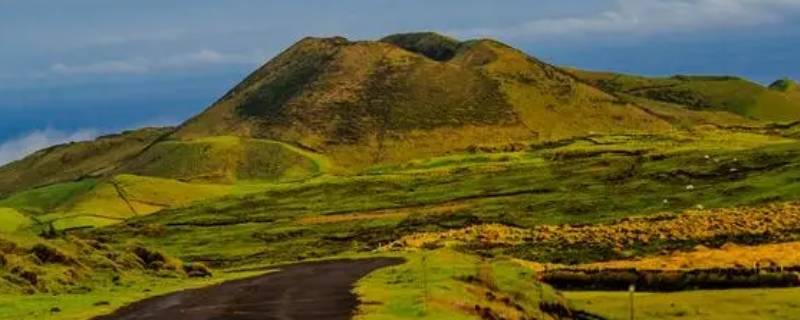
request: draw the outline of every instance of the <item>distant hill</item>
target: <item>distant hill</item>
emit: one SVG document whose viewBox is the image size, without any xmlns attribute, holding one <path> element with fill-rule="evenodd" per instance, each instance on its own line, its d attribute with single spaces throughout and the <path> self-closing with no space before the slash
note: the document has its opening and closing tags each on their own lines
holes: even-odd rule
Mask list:
<svg viewBox="0 0 800 320">
<path fill-rule="evenodd" d="M 791 121 L 800 119 L 800 95 L 794 90 L 795 84 L 789 80 L 780 80 L 768 88 L 756 83 L 735 77 L 725 76 L 690 76 L 680 75 L 667 78 L 653 78 L 607 72 L 595 72 L 571 69 L 570 72 L 576 77 L 590 84 L 617 95 L 628 95 L 682 105 L 694 110 L 708 110 L 729 112 L 756 119 L 772 121 Z"/>
<path fill-rule="evenodd" d="M 650 78 L 564 69 L 550 65 L 502 43 L 488 39 L 461 41 L 433 33 L 394 34 L 377 41 L 351 41 L 340 37 L 303 39 L 261 67 L 201 113 L 176 128 L 144 129 L 84 142 L 55 146 L 0 168 L 0 194 L 83 179 L 107 179 L 127 174 L 202 183 L 233 183 L 239 181 L 290 181 L 330 173 L 353 173 L 375 165 L 403 163 L 410 160 L 480 149 L 513 149 L 548 141 L 596 134 L 663 133 L 699 125 L 730 126 L 752 126 L 766 123 L 756 119 L 782 121 L 800 118 L 797 95 L 784 90 L 779 82 L 772 90 L 741 79 L 729 77 L 696 77 Z"/>
<path fill-rule="evenodd" d="M 466 148 L 472 145 L 500 145 L 523 141 L 555 139 L 598 132 L 658 131 L 671 129 L 670 124 L 595 88 L 576 80 L 562 70 L 532 58 L 520 51 L 493 40 L 458 41 L 431 33 L 416 33 L 389 36 L 379 41 L 349 41 L 343 38 L 308 38 L 299 42 L 256 71 L 207 110 L 178 128 L 171 138 L 179 141 L 219 135 L 231 135 L 283 141 L 326 154 L 342 167 L 351 168 L 383 162 L 397 162 L 425 155 L 433 155 Z"/>
<path fill-rule="evenodd" d="M 796 93 L 800 92 L 800 85 L 795 81 L 791 79 L 785 78 L 784 79 L 780 79 L 770 84 L 769 88 L 777 91 L 789 93 Z"/>
<path fill-rule="evenodd" d="M 55 146 L 38 151 L 21 160 L 0 167 L 0 195 L 12 191 L 47 185 L 52 183 L 83 179 L 93 176 L 101 176 L 114 171 L 123 163 L 137 155 L 166 134 L 170 133 L 172 128 L 146 128 L 141 130 L 130 131 L 119 134 L 100 137 L 94 141 L 71 143 Z"/>
</svg>

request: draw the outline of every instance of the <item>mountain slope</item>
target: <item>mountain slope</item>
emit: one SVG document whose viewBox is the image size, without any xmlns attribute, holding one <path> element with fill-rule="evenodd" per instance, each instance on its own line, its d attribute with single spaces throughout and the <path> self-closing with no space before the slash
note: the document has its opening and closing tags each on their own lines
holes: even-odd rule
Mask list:
<svg viewBox="0 0 800 320">
<path fill-rule="evenodd" d="M 660 133 L 707 124 L 719 126 L 753 126 L 763 124 L 725 111 L 744 113 L 740 104 L 728 109 L 729 100 L 713 100 L 671 99 L 672 95 L 640 94 L 639 88 L 666 81 L 672 86 L 691 84 L 716 92 L 714 97 L 745 101 L 752 98 L 762 102 L 790 95 L 779 90 L 768 90 L 737 79 L 650 79 L 559 69 L 504 44 L 491 40 L 460 41 L 433 33 L 396 34 L 377 41 L 350 41 L 340 37 L 303 39 L 254 72 L 203 112 L 176 128 L 147 129 L 46 149 L 0 169 L 0 195 L 42 186 L 88 178 L 109 178 L 122 174 L 167 178 L 185 182 L 232 183 L 243 180 L 290 181 L 328 173 L 354 173 L 375 165 L 399 163 L 480 148 L 497 149 L 520 149 L 529 144 L 595 134 Z M 698 108 L 707 100 L 726 107 Z M 791 110 L 791 106 L 778 105 L 774 110 Z M 733 86 L 718 86 L 717 82 L 737 84 Z M 751 89 L 739 91 L 739 84 Z"/>
<path fill-rule="evenodd" d="M 100 176 L 113 171 L 124 162 L 139 153 L 171 130 L 171 128 L 146 128 L 138 130 L 125 132 L 121 134 L 104 136 L 92 141 L 72 143 L 56 146 L 41 150 L 19 161 L 0 167 L 0 195 L 15 191 L 61 182 L 75 180 L 91 176 Z"/>
<path fill-rule="evenodd" d="M 682 105 L 694 110 L 717 111 L 725 111 L 756 119 L 772 121 L 794 121 L 800 119 L 800 94 L 793 90 L 789 81 L 778 81 L 769 88 L 740 78 L 723 76 L 675 76 L 667 78 L 652 78 L 605 72 L 597 72 L 569 69 L 570 72 L 578 78 L 611 93 L 634 96 Z"/>
<path fill-rule="evenodd" d="M 669 124 L 594 88 L 579 82 L 558 69 L 531 58 L 517 50 L 490 40 L 460 42 L 432 34 L 407 34 L 388 37 L 380 41 L 351 41 L 341 38 L 307 38 L 296 44 L 262 67 L 204 112 L 178 128 L 171 138 L 182 140 L 225 134 L 277 140 L 303 146 L 327 154 L 344 167 L 362 167 L 373 163 L 402 161 L 421 155 L 435 155 L 476 145 L 492 145 L 586 134 L 592 131 L 611 132 L 669 130 Z"/>
<path fill-rule="evenodd" d="M 781 92 L 788 93 L 800 93 L 800 85 L 795 81 L 791 79 L 786 78 L 777 80 L 769 85 L 769 89 L 774 90 Z"/>
</svg>

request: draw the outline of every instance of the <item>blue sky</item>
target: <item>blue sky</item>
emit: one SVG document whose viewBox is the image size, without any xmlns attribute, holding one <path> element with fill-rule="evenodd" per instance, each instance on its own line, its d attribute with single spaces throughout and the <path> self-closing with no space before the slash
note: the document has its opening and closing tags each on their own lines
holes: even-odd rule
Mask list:
<svg viewBox="0 0 800 320">
<path fill-rule="evenodd" d="M 764 83 L 783 77 L 800 77 L 800 0 L 550 0 L 528 1 L 417 0 L 263 1 L 236 0 L 132 1 L 84 0 L 0 0 L 0 155 L 0 164 L 17 158 L 24 154 L 53 143 L 91 138 L 96 135 L 140 126 L 175 124 L 205 108 L 250 71 L 301 37 L 342 35 L 352 39 L 375 39 L 391 33 L 414 31 L 436 31 L 460 38 L 489 37 L 499 39 L 554 64 L 653 75 L 666 75 L 679 73 L 739 75 Z"/>
</svg>

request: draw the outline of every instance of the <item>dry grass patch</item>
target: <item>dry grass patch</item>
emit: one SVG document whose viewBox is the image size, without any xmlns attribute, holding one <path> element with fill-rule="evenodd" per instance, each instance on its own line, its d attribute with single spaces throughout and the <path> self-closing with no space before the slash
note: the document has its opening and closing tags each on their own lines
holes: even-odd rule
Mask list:
<svg viewBox="0 0 800 320">
<path fill-rule="evenodd" d="M 351 213 L 328 215 L 311 216 L 300 218 L 297 222 L 300 224 L 324 224 L 366 220 L 387 219 L 402 219 L 408 217 L 411 213 L 430 214 L 453 214 L 470 208 L 470 205 L 461 203 L 450 203 L 441 205 L 434 205 L 411 209 L 407 208 L 389 209 Z"/>
<path fill-rule="evenodd" d="M 585 264 L 578 266 L 578 268 L 597 269 L 625 269 L 629 268 L 642 269 L 662 269 L 667 270 L 741 267 L 766 266 L 789 266 L 800 265 L 800 242 L 783 243 L 754 246 L 741 246 L 733 244 L 728 244 L 719 249 L 710 249 L 699 245 L 694 251 L 686 252 L 676 252 L 669 255 L 661 255 L 632 260 L 624 260 Z"/>
</svg>

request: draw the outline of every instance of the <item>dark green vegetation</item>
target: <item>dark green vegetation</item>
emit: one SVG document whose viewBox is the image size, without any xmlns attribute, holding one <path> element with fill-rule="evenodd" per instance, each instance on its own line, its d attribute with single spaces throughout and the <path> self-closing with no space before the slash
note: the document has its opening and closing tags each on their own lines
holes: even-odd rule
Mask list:
<svg viewBox="0 0 800 320">
<path fill-rule="evenodd" d="M 571 70 L 572 74 L 578 78 L 623 98 L 627 96 L 639 97 L 682 105 L 694 110 L 706 110 L 725 111 L 757 119 L 776 121 L 796 121 L 800 116 L 800 94 L 794 81 L 787 79 L 779 80 L 767 87 L 740 78 L 725 76 L 692 76 L 680 75 L 667 78 L 650 78 L 612 73 L 594 72 Z"/>
<path fill-rule="evenodd" d="M 640 293 L 635 296 L 636 312 L 636 319 L 668 320 L 685 319 L 723 320 L 736 319 L 776 320 L 791 319 L 797 315 L 799 307 L 796 303 L 800 291 L 795 288 L 789 289 L 772 289 L 699 290 L 669 293 Z M 576 307 L 601 314 L 609 319 L 629 319 L 630 308 L 628 292 L 600 292 L 596 291 L 580 292 L 568 292 L 563 293 L 565 297 L 574 303 Z"/>
<path fill-rule="evenodd" d="M 143 129 L 110 136 L 101 137 L 94 141 L 73 143 L 51 147 L 37 152 L 20 161 L 9 164 L 0 168 L 0 194 L 6 194 L 31 188 L 45 186 L 55 183 L 83 179 L 106 174 L 113 171 L 125 161 L 142 151 L 170 131 L 169 127 L 157 129 Z"/>
<path fill-rule="evenodd" d="M 560 290 L 590 290 L 623 291 L 627 290 L 631 284 L 635 284 L 638 291 L 667 292 L 704 289 L 756 288 L 763 287 L 768 288 L 795 287 L 800 279 L 794 270 L 770 270 L 740 269 L 732 268 L 730 269 L 695 270 L 688 271 L 640 270 L 629 269 L 625 270 L 557 270 L 544 275 L 543 281 Z"/>
<path fill-rule="evenodd" d="M 800 88 L 798 87 L 798 83 L 791 79 L 781 79 L 774 82 L 769 86 L 770 89 L 778 91 L 790 93 L 793 92 L 797 92 Z"/>
<path fill-rule="evenodd" d="M 718 207 L 761 204 L 798 199 L 797 185 L 790 182 L 800 180 L 800 148 L 794 140 L 728 132 L 727 137 L 737 137 L 739 145 L 719 149 L 714 138 L 719 131 L 689 137 L 609 136 L 580 139 L 549 148 L 539 145 L 528 146 L 526 151 L 458 155 L 415 162 L 397 167 L 375 167 L 365 175 L 343 178 L 327 177 L 303 183 L 285 185 L 268 190 L 177 209 L 167 210 L 98 232 L 122 239 L 137 238 L 189 259 L 222 265 L 250 260 L 278 262 L 287 260 L 322 257 L 354 250 L 369 251 L 405 235 L 426 231 L 437 231 L 487 223 L 497 223 L 528 228 L 543 224 L 590 223 L 604 222 L 629 216 L 681 210 L 697 206 Z M 587 260 L 578 252 L 559 252 L 579 261 Z M 159 234 L 146 233 L 155 226 L 166 229 Z M 228 251 L 221 246 L 237 248 Z"/>
<path fill-rule="evenodd" d="M 411 262 L 364 280 L 358 291 L 387 303 L 385 307 L 369 306 L 366 318 L 430 316 L 446 319 L 475 317 L 487 312 L 500 312 L 513 319 L 534 315 L 541 299 L 530 297 L 532 289 L 547 290 L 530 280 L 533 272 L 514 258 L 544 262 L 577 263 L 655 255 L 664 250 L 687 250 L 698 244 L 719 246 L 727 242 L 757 244 L 797 239 L 796 229 L 760 237 L 731 237 L 685 241 L 664 240 L 587 246 L 582 243 L 519 243 L 509 246 L 462 245 L 437 251 L 435 261 L 428 265 L 426 247 L 420 252 L 386 253 L 399 238 L 493 224 L 539 233 L 550 225 L 613 225 L 631 217 L 696 208 L 756 207 L 800 198 L 800 98 L 793 81 L 780 81 L 768 88 L 738 78 L 681 76 L 658 79 L 561 69 L 492 40 L 459 41 L 431 33 L 393 35 L 378 41 L 352 41 L 342 38 L 305 38 L 260 68 L 202 113 L 176 128 L 148 129 L 50 148 L 0 169 L 0 233 L 15 245 L 2 248 L 5 257 L 16 256 L 20 267 L 0 259 L 0 316 L 36 317 L 40 315 L 5 308 L 4 302 L 34 288 L 26 303 L 37 308 L 62 301 L 85 303 L 74 290 L 85 286 L 85 298 L 118 287 L 122 303 L 145 296 L 143 285 L 167 277 L 175 282 L 151 289 L 159 292 L 198 284 L 188 276 L 203 274 L 207 265 L 223 278 L 241 276 L 233 271 L 271 264 L 339 256 L 400 255 Z M 54 263 L 37 256 L 36 245 L 59 247 L 69 259 Z M 108 307 L 66 312 L 56 317 L 74 318 L 108 311 Z M 38 288 L 39 279 L 57 279 L 72 268 L 79 276 Z M 431 268 L 434 300 L 428 304 L 427 279 L 418 275 Z M 116 273 L 132 274 L 128 287 L 112 284 Z M 467 299 L 473 305 L 456 305 L 452 297 Z M 458 265 L 460 269 L 444 270 L 437 263 Z M 64 294 L 68 297 L 43 297 L 43 292 Z M 491 269 L 494 280 L 482 278 Z"/>
</svg>

